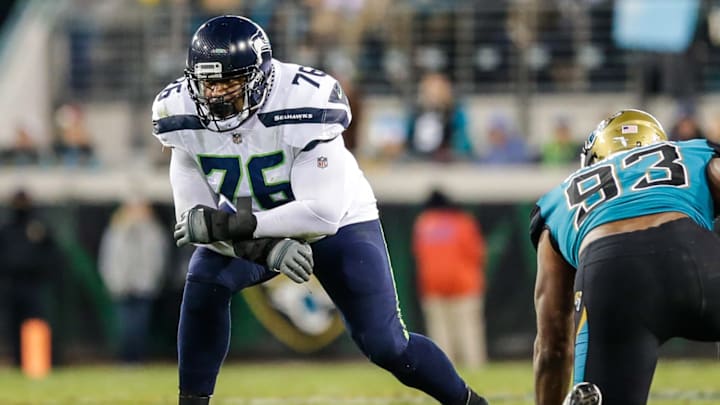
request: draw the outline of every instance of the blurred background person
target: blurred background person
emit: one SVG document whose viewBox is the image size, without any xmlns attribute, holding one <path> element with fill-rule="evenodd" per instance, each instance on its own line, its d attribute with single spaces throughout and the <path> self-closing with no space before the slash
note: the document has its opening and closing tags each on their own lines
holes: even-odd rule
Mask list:
<svg viewBox="0 0 720 405">
<path fill-rule="evenodd" d="M 468 132 L 468 120 L 464 109 L 454 95 L 451 82 L 444 74 L 435 72 L 424 74 L 418 86 L 418 91 L 416 103 L 413 107 L 408 120 L 407 137 L 407 151 L 411 157 L 440 162 L 445 162 L 462 159 L 471 159 L 474 153 Z"/>
<path fill-rule="evenodd" d="M 428 334 L 448 355 L 457 364 L 472 368 L 483 366 L 487 360 L 484 307 L 486 246 L 481 230 L 474 217 L 450 201 L 442 191 L 436 189 L 431 193 L 422 212 L 415 221 L 412 241 L 417 273 L 420 300 Z"/>
<path fill-rule="evenodd" d="M 121 360 L 128 363 L 138 362 L 144 360 L 148 343 L 153 304 L 163 284 L 169 245 L 168 231 L 159 224 L 149 203 L 138 199 L 126 202 L 115 211 L 107 228 L 102 237 L 99 254 L 99 271 L 114 304 L 119 342 L 118 354 Z"/>
<path fill-rule="evenodd" d="M 49 323 L 51 302 L 54 282 L 63 270 L 62 258 L 52 237 L 49 226 L 35 211 L 32 198 L 26 190 L 17 190 L 10 199 L 10 215 L 8 221 L 0 227 L 0 250 L 3 260 L 0 270 L 2 281 L 2 295 L 3 305 L 8 312 L 10 326 L 8 331 L 12 348 L 13 362 L 16 366 L 21 366 L 21 329 L 24 322 L 31 319 L 39 319 Z"/>
<path fill-rule="evenodd" d="M 15 166 L 32 165 L 36 165 L 41 162 L 39 149 L 33 137 L 27 127 L 19 124 L 16 128 L 15 137 L 12 144 L 8 147 L 0 151 L 0 160 L 3 164 Z"/>
<path fill-rule="evenodd" d="M 688 106 L 681 106 L 676 120 L 673 124 L 668 135 L 670 140 L 677 141 L 684 141 L 694 139 L 700 139 L 705 138 L 705 133 L 701 128 L 695 113 L 695 108 Z"/>
<path fill-rule="evenodd" d="M 55 114 L 55 118 L 59 134 L 58 138 L 53 146 L 57 158 L 62 165 L 74 167 L 77 166 L 92 166 L 97 164 L 91 137 L 86 125 L 85 118 L 82 108 L 78 105 L 74 104 L 64 104 L 58 108 Z"/>
<path fill-rule="evenodd" d="M 566 165 L 572 163 L 576 163 L 582 147 L 581 143 L 575 140 L 572 134 L 568 120 L 564 117 L 560 117 L 555 120 L 555 124 L 552 135 L 549 141 L 542 145 L 540 160 L 543 165 Z"/>
<path fill-rule="evenodd" d="M 526 141 L 523 137 L 514 127 L 506 116 L 499 114 L 495 114 L 490 120 L 487 135 L 487 145 L 481 158 L 480 162 L 484 164 L 493 164 L 497 165 L 508 164 L 525 164 L 533 162 L 534 157 Z"/>
</svg>

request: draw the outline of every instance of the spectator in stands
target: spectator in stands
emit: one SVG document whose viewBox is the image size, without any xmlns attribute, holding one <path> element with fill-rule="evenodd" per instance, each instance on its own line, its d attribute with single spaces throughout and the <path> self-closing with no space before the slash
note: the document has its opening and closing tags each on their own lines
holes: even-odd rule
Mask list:
<svg viewBox="0 0 720 405">
<path fill-rule="evenodd" d="M 93 144 L 92 146 L 90 135 L 86 127 L 84 114 L 82 108 L 78 105 L 70 104 L 66 104 L 59 107 L 55 114 L 55 120 L 59 130 L 60 136 L 53 147 L 57 157 L 62 164 L 68 166 L 92 166 L 97 163 L 95 158 Z"/>
<path fill-rule="evenodd" d="M 714 112 L 710 121 L 706 134 L 706 138 L 711 141 L 716 143 L 720 143 L 720 115 L 718 112 Z"/>
<path fill-rule="evenodd" d="M 419 294 L 428 334 L 455 363 L 475 368 L 483 365 L 486 361 L 484 302 L 485 279 L 484 275 L 486 246 L 480 228 L 473 216 L 454 205 L 442 191 L 434 190 L 429 198 L 423 211 L 414 224 L 412 245 L 417 267 Z"/>
<path fill-rule="evenodd" d="M 541 163 L 544 165 L 566 165 L 571 163 L 575 163 L 580 155 L 582 144 L 574 140 L 571 131 L 569 124 L 566 118 L 562 117 L 557 119 L 554 128 L 552 138 L 542 146 L 541 157 Z"/>
<path fill-rule="evenodd" d="M 677 121 L 673 125 L 669 134 L 669 139 L 675 141 L 683 141 L 693 139 L 698 139 L 705 138 L 705 134 L 701 128 L 694 113 L 689 111 L 682 111 Z"/>
<path fill-rule="evenodd" d="M 323 53 L 322 59 L 348 59 L 352 75 L 357 70 L 361 62 L 359 58 L 366 34 L 373 30 L 377 30 L 377 26 L 386 21 L 388 8 L 392 2 L 386 0 L 304 0 L 303 3 L 308 6 L 309 18 L 309 33 L 308 42 L 320 52 Z"/>
<path fill-rule="evenodd" d="M 25 165 L 34 165 L 40 163 L 40 152 L 31 134 L 25 126 L 20 125 L 16 127 L 15 137 L 12 144 L 6 149 L 2 150 L 1 155 L 1 160 L 3 164 L 16 166 Z"/>
<path fill-rule="evenodd" d="M 419 83 L 417 104 L 413 106 L 408 122 L 406 147 L 410 156 L 441 162 L 446 162 L 461 159 L 469 159 L 473 157 L 473 148 L 468 135 L 468 121 L 464 109 L 453 94 L 452 84 L 446 76 L 440 73 L 431 72 L 424 75 Z"/>
<path fill-rule="evenodd" d="M 496 115 L 491 120 L 487 140 L 488 144 L 484 154 L 480 160 L 481 163 L 490 164 L 520 164 L 532 162 L 534 158 L 524 138 L 512 128 L 507 118 L 501 115 Z"/>
<path fill-rule="evenodd" d="M 118 322 L 120 342 L 119 354 L 122 361 L 131 363 L 143 360 L 145 355 L 153 303 L 162 286 L 169 244 L 165 229 L 160 225 L 150 205 L 144 200 L 131 200 L 119 207 L 113 215 L 109 226 L 102 237 L 99 255 L 99 271 L 114 303 Z"/>
<path fill-rule="evenodd" d="M 20 333 L 23 323 L 30 319 L 39 319 L 49 323 L 50 311 L 49 300 L 54 278 L 62 272 L 61 256 L 51 235 L 49 227 L 37 214 L 30 194 L 24 190 L 17 190 L 10 200 L 10 219 L 0 227 L 0 254 L 3 260 L 0 270 L 0 284 L 2 288 L 2 306 L 8 310 L 10 340 L 12 347 L 14 365 L 21 366 L 21 344 Z"/>
</svg>

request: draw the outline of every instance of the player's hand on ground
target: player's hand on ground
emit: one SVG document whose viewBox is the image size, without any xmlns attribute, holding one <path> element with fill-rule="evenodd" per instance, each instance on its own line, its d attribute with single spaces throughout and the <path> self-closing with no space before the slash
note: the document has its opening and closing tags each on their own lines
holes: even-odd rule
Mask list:
<svg viewBox="0 0 720 405">
<path fill-rule="evenodd" d="M 180 247 L 193 243 L 210 243 L 220 240 L 217 234 L 222 233 L 219 228 L 224 225 L 221 223 L 225 218 L 225 227 L 227 227 L 227 218 L 231 214 L 201 205 L 197 205 L 183 213 L 180 219 L 175 226 L 174 236 L 177 246 Z"/>
<path fill-rule="evenodd" d="M 267 263 L 270 269 L 284 274 L 293 281 L 299 284 L 309 281 L 312 274 L 314 264 L 312 254 L 312 250 L 309 244 L 292 239 L 283 239 L 274 246 L 270 252 L 267 259 Z"/>
</svg>

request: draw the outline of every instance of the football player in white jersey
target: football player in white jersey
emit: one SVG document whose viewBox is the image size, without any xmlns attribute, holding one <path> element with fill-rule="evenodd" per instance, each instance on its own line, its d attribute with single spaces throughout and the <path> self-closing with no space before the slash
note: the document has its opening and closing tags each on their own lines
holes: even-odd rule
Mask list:
<svg viewBox="0 0 720 405">
<path fill-rule="evenodd" d="M 465 384 L 443 352 L 430 339 L 407 331 L 400 314 L 394 282 L 373 192 L 351 153 L 345 148 L 342 133 L 352 121 L 348 101 L 336 79 L 319 70 L 272 59 L 270 42 L 261 27 L 245 17 L 223 16 L 208 20 L 195 31 L 188 53 L 185 75 L 162 90 L 153 104 L 154 133 L 163 145 L 172 148 L 170 175 L 177 218 L 175 236 L 178 246 L 192 243 L 198 246 L 190 262 L 181 309 L 178 337 L 180 405 L 207 405 L 229 345 L 229 301 L 236 291 L 268 280 L 282 272 L 298 284 L 307 281 L 313 272 L 340 311 L 353 340 L 371 361 L 394 374 L 403 384 L 422 390 L 445 405 L 479 405 L 488 403 Z"/>
</svg>

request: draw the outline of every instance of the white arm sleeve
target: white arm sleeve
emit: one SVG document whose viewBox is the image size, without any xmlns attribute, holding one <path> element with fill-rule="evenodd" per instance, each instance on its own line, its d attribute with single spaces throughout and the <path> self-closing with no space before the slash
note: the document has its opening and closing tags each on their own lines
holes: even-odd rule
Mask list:
<svg viewBox="0 0 720 405">
<path fill-rule="evenodd" d="M 342 136 L 337 136 L 331 141 L 320 143 L 309 151 L 299 153 L 292 165 L 291 184 L 295 200 L 270 210 L 256 212 L 257 226 L 253 237 L 292 237 L 307 239 L 336 233 L 341 220 L 350 207 L 354 193 L 348 178 L 354 163 L 352 156 L 345 148 Z M 323 167 L 317 163 L 319 158 L 327 160 L 327 165 Z"/>
<path fill-rule="evenodd" d="M 169 177 L 172 189 L 176 218 L 177 222 L 180 218 L 181 214 L 194 206 L 199 204 L 215 208 L 217 208 L 217 198 L 207 182 L 205 177 L 191 155 L 184 151 L 173 147 L 171 156 Z M 216 252 L 228 256 L 235 256 L 233 248 L 230 244 L 223 242 L 217 242 L 207 245 L 197 245 L 207 247 Z"/>
<path fill-rule="evenodd" d="M 176 220 L 179 220 L 181 214 L 194 206 L 200 204 L 215 208 L 217 208 L 217 202 L 215 194 L 211 189 L 207 182 L 205 177 L 191 155 L 184 151 L 173 147 L 170 164 L 170 172 L 169 176 L 172 189 L 176 216 Z"/>
</svg>

